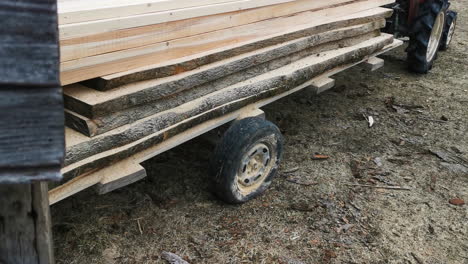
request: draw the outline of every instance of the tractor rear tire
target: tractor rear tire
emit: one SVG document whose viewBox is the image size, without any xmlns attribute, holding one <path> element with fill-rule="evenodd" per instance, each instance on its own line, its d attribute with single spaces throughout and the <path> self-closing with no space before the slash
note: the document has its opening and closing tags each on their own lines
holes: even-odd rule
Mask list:
<svg viewBox="0 0 468 264">
<path fill-rule="evenodd" d="M 427 1 L 419 7 L 419 14 L 415 19 L 410 31 L 410 38 L 409 45 L 407 49 L 407 58 L 409 69 L 414 72 L 424 74 L 431 70 L 434 62 L 437 57 L 437 52 L 439 48 L 441 41 L 445 24 L 446 10 L 448 6 L 447 0 L 431 0 Z"/>
<path fill-rule="evenodd" d="M 446 19 L 445 26 L 441 42 L 440 49 L 442 51 L 446 51 L 449 47 L 454 35 L 456 27 L 457 19 L 457 12 L 453 11 L 448 11 L 446 15 Z"/>
</svg>

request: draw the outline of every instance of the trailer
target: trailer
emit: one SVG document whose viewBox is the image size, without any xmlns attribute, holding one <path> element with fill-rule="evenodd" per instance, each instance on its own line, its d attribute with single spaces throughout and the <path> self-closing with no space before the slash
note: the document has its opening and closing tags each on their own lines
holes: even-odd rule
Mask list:
<svg viewBox="0 0 468 264">
<path fill-rule="evenodd" d="M 282 135 L 275 125 L 265 120 L 261 107 L 303 89 L 313 89 L 318 95 L 334 86 L 333 75 L 358 65 L 373 72 L 385 64 L 378 56 L 402 45 L 403 41 L 396 39 L 397 32 L 382 33 L 381 29 L 395 28 L 395 22 L 402 14 L 392 12 L 401 7 L 392 0 L 366 0 L 358 1 L 336 0 L 325 3 L 305 0 L 290 1 L 284 0 L 262 6 L 261 2 L 255 2 L 255 7 L 244 10 L 234 2 L 212 4 L 202 9 L 209 15 L 200 17 L 186 11 L 196 7 L 185 7 L 178 11 L 170 11 L 170 19 L 166 21 L 162 13 L 139 14 L 138 4 L 130 9 L 113 8 L 122 12 L 135 12 L 136 20 L 125 17 L 132 25 L 125 29 L 123 24 L 113 24 L 113 20 L 81 21 L 81 16 L 73 17 L 74 12 L 68 11 L 62 30 L 62 81 L 64 88 L 67 152 L 63 169 L 64 180 L 49 192 L 50 204 L 55 203 L 92 186 L 101 195 L 145 178 L 145 169 L 139 164 L 153 157 L 230 122 L 230 127 L 217 144 L 212 163 L 213 190 L 219 198 L 229 203 L 243 203 L 263 193 L 271 183 L 281 161 L 283 145 Z M 423 51 L 429 53 L 424 68 L 432 64 L 442 39 L 441 21 L 436 19 L 434 33 L 428 36 L 433 42 Z M 218 4 L 241 9 L 228 13 L 214 13 Z M 182 16 L 183 20 L 170 20 L 174 14 Z M 149 44 L 140 47 L 134 38 Z M 105 31 L 110 27 L 118 27 L 115 33 Z M 449 6 L 440 5 L 445 15 Z M 164 21 L 148 21 L 147 16 Z M 92 36 L 83 36 L 86 31 L 93 31 Z M 155 35 L 164 32 L 169 35 Z"/>
<path fill-rule="evenodd" d="M 293 93 L 306 89 L 312 89 L 318 94 L 334 87 L 335 82 L 331 77 L 336 74 L 354 66 L 360 66 L 370 71 L 375 71 L 384 66 L 384 61 L 376 56 L 401 46 L 403 42 L 395 39 L 381 50 L 356 62 L 339 66 L 311 79 L 296 87 L 273 96 L 257 100 L 241 108 L 219 116 L 210 117 L 210 113 L 205 113 L 192 119 L 206 116 L 206 121 L 174 135 L 162 142 L 139 152 L 134 153 L 129 157 L 100 170 L 79 176 L 49 191 L 49 201 L 53 204 L 81 191 L 94 186 L 98 194 L 104 194 L 133 183 L 146 177 L 146 170 L 139 164 L 151 158 L 232 121 L 231 128 L 233 132 L 228 131 L 216 151 L 216 155 L 222 156 L 226 154 L 248 156 L 249 160 L 242 159 L 242 164 L 237 166 L 246 166 L 247 175 L 256 174 L 267 177 L 260 179 L 263 186 L 260 190 L 254 189 L 253 196 L 243 197 L 238 200 L 227 200 L 231 202 L 246 201 L 263 192 L 270 183 L 281 159 L 282 140 L 278 129 L 271 123 L 263 120 L 264 114 L 260 107 L 265 106 Z M 258 129 L 266 125 L 268 132 L 257 142 L 248 142 L 244 145 L 239 146 L 237 153 L 232 153 L 224 148 L 230 145 L 232 140 L 243 140 L 239 137 L 247 128 Z M 152 135 L 152 137 L 163 136 L 171 134 L 172 126 Z M 269 134 L 274 135 L 276 143 L 267 144 L 261 143 Z M 267 149 L 267 153 L 259 157 L 251 154 L 263 146 Z M 69 142 L 76 132 L 66 128 L 66 136 Z M 184 123 L 190 123 L 191 119 L 187 119 L 173 126 L 175 127 Z M 240 179 L 255 184 L 255 180 L 250 181 L 249 176 Z M 258 158 L 265 162 L 269 160 L 273 162 L 258 164 Z M 63 172 L 67 172 L 71 168 L 66 168 Z M 232 157 L 221 157 L 226 160 Z M 246 183 L 249 187 L 253 185 Z M 272 155 L 276 155 L 275 159 Z"/>
</svg>

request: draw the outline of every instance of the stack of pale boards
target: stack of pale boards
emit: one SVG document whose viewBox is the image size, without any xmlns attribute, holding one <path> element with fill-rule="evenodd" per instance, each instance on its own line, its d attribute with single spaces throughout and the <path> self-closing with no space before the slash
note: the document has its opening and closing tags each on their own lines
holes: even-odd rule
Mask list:
<svg viewBox="0 0 468 264">
<path fill-rule="evenodd" d="M 338 0 L 256 1 L 200 0 L 205 8 L 189 6 L 195 1 L 159 0 L 163 5 L 145 5 L 152 10 L 111 7 L 120 17 L 127 9 L 131 16 L 112 19 L 104 7 L 86 12 L 59 6 L 62 56 L 62 82 L 71 84 L 64 87 L 67 129 L 67 153 L 63 173 L 67 179 L 98 170 L 157 144 L 208 120 L 222 116 L 258 101 L 286 92 L 328 71 L 362 61 L 392 45 L 394 41 L 392 36 L 380 33 L 380 29 L 385 26 L 385 18 L 391 15 L 392 11 L 381 6 L 394 2 L 390 0 Z M 134 1 L 134 8 L 149 1 Z M 212 14 L 220 9 L 230 13 Z M 65 0 L 62 4 L 71 3 L 76 0 Z M 160 11 L 166 7 L 172 11 Z M 144 15 L 137 12 L 153 12 Z M 177 4 L 184 7 L 173 9 Z"/>
</svg>

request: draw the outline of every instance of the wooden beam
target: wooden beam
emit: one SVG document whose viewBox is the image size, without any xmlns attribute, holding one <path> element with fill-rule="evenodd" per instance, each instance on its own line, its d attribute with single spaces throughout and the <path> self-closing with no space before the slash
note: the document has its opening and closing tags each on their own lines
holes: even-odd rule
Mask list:
<svg viewBox="0 0 468 264">
<path fill-rule="evenodd" d="M 385 63 L 384 60 L 376 57 L 371 57 L 366 61 L 361 64 L 361 68 L 362 66 L 366 71 L 373 72 L 383 67 Z"/>
<path fill-rule="evenodd" d="M 35 242 L 38 255 L 39 263 L 47 264 L 51 264 L 55 263 L 54 252 L 53 247 L 52 228 L 52 224 L 49 205 L 48 194 L 48 186 L 47 182 L 39 182 L 32 185 L 32 205 L 35 218 L 35 222 L 36 238 Z"/>
<path fill-rule="evenodd" d="M 0 183 L 29 183 L 33 180 L 57 180 L 61 177 L 59 171 L 64 155 L 64 131 L 63 98 L 58 76 L 59 68 L 59 58 L 57 25 L 56 4 L 53 0 L 36 1 L 32 0 L 17 1 L 11 0 L 0 1 L 0 17 L 2 17 L 2 29 L 0 33 L 0 110 L 1 114 L 0 127 Z"/>
<path fill-rule="evenodd" d="M 335 85 L 335 80 L 328 77 L 324 77 L 326 78 L 321 78 L 313 81 L 311 84 L 311 88 L 318 94 L 322 93 L 334 87 Z"/>
<path fill-rule="evenodd" d="M 60 168 L 64 153 L 64 134 L 63 129 L 64 123 L 63 106 L 61 90 L 56 83 L 56 88 L 44 88 L 20 87 L 11 85 L 5 86 L 0 86 L 0 111 L 3 115 L 0 119 L 0 143 L 2 146 L 0 149 L 0 182 L 2 177 L 2 169 L 6 170 L 5 174 L 9 174 L 9 168 L 15 168 L 24 167 L 25 169 L 39 167 L 45 168 L 50 167 Z"/>
<path fill-rule="evenodd" d="M 1 222 L 0 235 L 0 262 L 7 264 L 54 264 L 52 241 L 50 230 L 51 226 L 47 187 L 46 183 L 36 183 L 34 184 L 22 184 L 0 185 L 0 192 L 3 196 L 0 200 L 0 218 Z"/>
<path fill-rule="evenodd" d="M 140 164 L 118 163 L 111 167 L 113 171 L 108 171 L 96 186 L 98 194 L 104 194 L 136 182 L 146 177 L 147 176 L 146 171 Z M 124 166 L 118 166 L 122 164 Z"/>
<path fill-rule="evenodd" d="M 0 35 L 0 85 L 4 85 L 43 86 L 51 86 L 59 84 L 57 73 L 59 68 L 59 62 L 56 6 L 54 1 L 50 0 L 43 1 L 29 0 L 15 1 L 17 0 L 1 0 L 0 5 L 1 28 Z"/>
</svg>

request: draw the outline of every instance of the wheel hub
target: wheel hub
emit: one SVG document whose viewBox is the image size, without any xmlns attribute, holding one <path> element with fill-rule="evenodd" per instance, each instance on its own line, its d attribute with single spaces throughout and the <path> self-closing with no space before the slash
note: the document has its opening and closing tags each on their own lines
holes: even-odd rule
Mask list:
<svg viewBox="0 0 468 264">
<path fill-rule="evenodd" d="M 262 143 L 261 143 L 254 146 L 244 155 L 238 175 L 238 181 L 241 186 L 249 187 L 262 182 L 269 172 L 270 163 L 271 159 L 271 153 L 269 147 Z"/>
<path fill-rule="evenodd" d="M 453 36 L 455 32 L 455 29 L 456 25 L 455 21 L 453 21 L 450 26 L 447 36 L 446 46 L 447 48 L 450 44 L 452 40 Z"/>
</svg>

